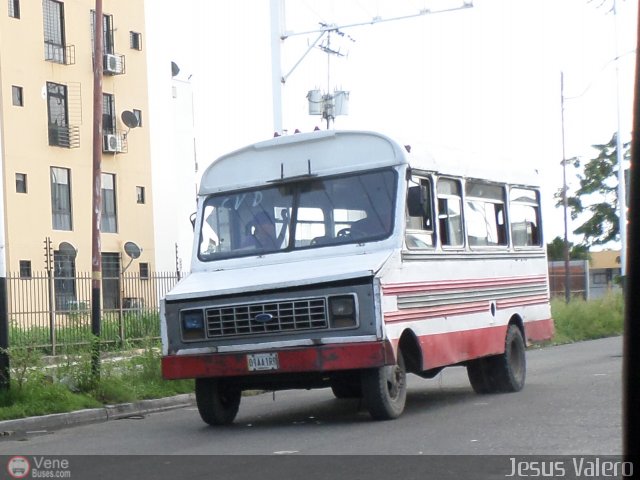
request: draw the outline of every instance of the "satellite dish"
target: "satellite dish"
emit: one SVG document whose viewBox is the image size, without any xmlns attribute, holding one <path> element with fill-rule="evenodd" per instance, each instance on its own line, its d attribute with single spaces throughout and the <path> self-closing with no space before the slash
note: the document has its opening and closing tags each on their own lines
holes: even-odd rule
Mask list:
<svg viewBox="0 0 640 480">
<path fill-rule="evenodd" d="M 77 250 L 73 245 L 68 242 L 61 242 L 59 245 L 58 250 L 60 253 L 68 256 L 72 258 L 75 258 L 77 254 Z"/>
<path fill-rule="evenodd" d="M 139 126 L 138 118 L 132 111 L 126 110 L 122 112 L 121 117 L 122 122 L 129 128 L 135 128 Z"/>
<path fill-rule="evenodd" d="M 136 259 L 140 257 L 142 250 L 138 245 L 133 242 L 129 241 L 124 244 L 124 250 L 127 255 L 132 259 Z"/>
<path fill-rule="evenodd" d="M 180 71 L 180 69 L 176 63 L 172 61 L 171 63 L 171 67 L 172 77 L 174 77 L 178 75 Z"/>
</svg>

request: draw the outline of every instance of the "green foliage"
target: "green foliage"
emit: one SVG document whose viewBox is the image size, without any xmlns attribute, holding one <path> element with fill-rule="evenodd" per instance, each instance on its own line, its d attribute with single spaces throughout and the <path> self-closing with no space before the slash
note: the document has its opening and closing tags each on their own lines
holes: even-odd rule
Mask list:
<svg viewBox="0 0 640 480">
<path fill-rule="evenodd" d="M 619 335 L 623 333 L 624 313 L 624 302 L 622 294 L 610 294 L 600 299 L 585 301 L 581 299 L 573 299 L 567 305 L 563 300 L 555 299 L 551 301 L 552 313 L 556 331 L 553 341 L 560 344 Z"/>
<path fill-rule="evenodd" d="M 159 327 L 159 315 L 157 311 L 149 310 L 124 311 L 121 318 L 119 312 L 106 312 L 101 319 L 101 348 L 108 350 L 121 350 L 124 343 L 121 336 L 121 326 L 127 337 L 126 341 L 143 341 L 147 338 L 158 338 L 160 334 Z M 66 316 L 66 322 L 62 322 L 55 328 L 56 344 L 67 353 L 88 351 L 92 341 L 91 322 L 90 315 L 86 314 L 81 311 L 73 311 Z M 48 349 L 51 342 L 49 326 L 33 326 L 26 328 L 14 320 L 10 324 L 10 332 L 9 336 L 13 345 L 20 346 L 28 345 L 41 348 L 43 351 Z"/>
<path fill-rule="evenodd" d="M 131 343 L 126 345 L 127 349 L 118 355 L 110 354 L 101 358 L 99 379 L 94 376 L 92 370 L 91 353 L 89 349 L 78 352 L 71 346 L 68 353 L 49 359 L 51 363 L 43 374 L 44 358 L 39 348 L 32 346 L 8 349 L 12 369 L 12 388 L 6 392 L 0 392 L 0 420 L 29 416 L 71 411 L 145 399 L 166 397 L 182 393 L 191 393 L 195 389 L 193 380 L 167 381 L 162 378 L 160 362 L 161 356 L 160 346 L 157 339 L 145 338 L 142 342 L 142 348 L 133 349 L 138 345 Z"/>
<path fill-rule="evenodd" d="M 618 239 L 619 234 L 618 199 L 618 183 L 617 178 L 618 166 L 616 133 L 607 144 L 592 145 L 599 152 L 596 157 L 588 161 L 577 175 L 580 186 L 573 195 L 568 196 L 567 200 L 572 219 L 576 220 L 581 214 L 589 214 L 588 218 L 572 233 L 583 235 L 585 245 L 602 244 Z M 623 145 L 625 160 L 630 157 L 629 142 Z M 562 189 L 554 195 L 558 201 L 556 206 L 562 206 Z M 581 165 L 580 159 L 572 159 L 573 166 L 579 169 Z"/>
<path fill-rule="evenodd" d="M 553 239 L 553 241 L 547 244 L 547 255 L 549 261 L 560 261 L 564 260 L 564 240 L 558 236 Z M 569 242 L 570 252 L 569 250 L 570 260 L 588 260 L 590 257 L 588 245 L 575 245 L 571 242 Z"/>
</svg>

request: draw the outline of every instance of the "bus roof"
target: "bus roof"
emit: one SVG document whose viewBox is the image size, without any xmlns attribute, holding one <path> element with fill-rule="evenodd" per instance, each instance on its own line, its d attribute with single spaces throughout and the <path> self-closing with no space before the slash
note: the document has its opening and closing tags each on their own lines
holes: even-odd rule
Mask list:
<svg viewBox="0 0 640 480">
<path fill-rule="evenodd" d="M 453 149 L 426 148 L 419 145 L 408 148 L 379 133 L 363 131 L 340 131 L 330 130 L 282 136 L 250 145 L 220 157 L 205 170 L 200 183 L 200 195 L 249 188 L 291 179 L 339 174 L 348 172 L 408 164 L 414 169 L 471 178 L 481 178 L 493 181 L 524 185 L 538 185 L 537 171 L 518 172 L 503 168 L 492 171 L 482 159 Z"/>
</svg>

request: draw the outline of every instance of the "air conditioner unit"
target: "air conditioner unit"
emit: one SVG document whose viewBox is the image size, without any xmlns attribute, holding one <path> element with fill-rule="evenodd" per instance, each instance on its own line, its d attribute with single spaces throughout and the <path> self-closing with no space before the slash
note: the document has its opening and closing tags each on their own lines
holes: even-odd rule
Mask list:
<svg viewBox="0 0 640 480">
<path fill-rule="evenodd" d="M 112 134 L 104 135 L 103 148 L 103 152 L 110 153 L 116 153 L 122 151 L 122 142 L 121 138 L 117 135 Z"/>
<path fill-rule="evenodd" d="M 118 74 L 122 73 L 121 63 L 119 58 L 117 55 L 109 54 L 104 54 L 104 69 L 105 73 Z"/>
</svg>

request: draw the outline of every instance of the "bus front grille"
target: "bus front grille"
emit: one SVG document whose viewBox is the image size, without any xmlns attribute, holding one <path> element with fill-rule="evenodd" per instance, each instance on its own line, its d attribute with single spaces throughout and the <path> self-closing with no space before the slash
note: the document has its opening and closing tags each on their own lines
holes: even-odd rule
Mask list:
<svg viewBox="0 0 640 480">
<path fill-rule="evenodd" d="M 216 338 L 243 335 L 268 334 L 282 332 L 295 332 L 299 331 L 323 329 L 328 327 L 328 318 L 325 298 L 314 298 L 288 301 L 225 306 L 206 309 L 207 331 L 207 338 Z"/>
</svg>

